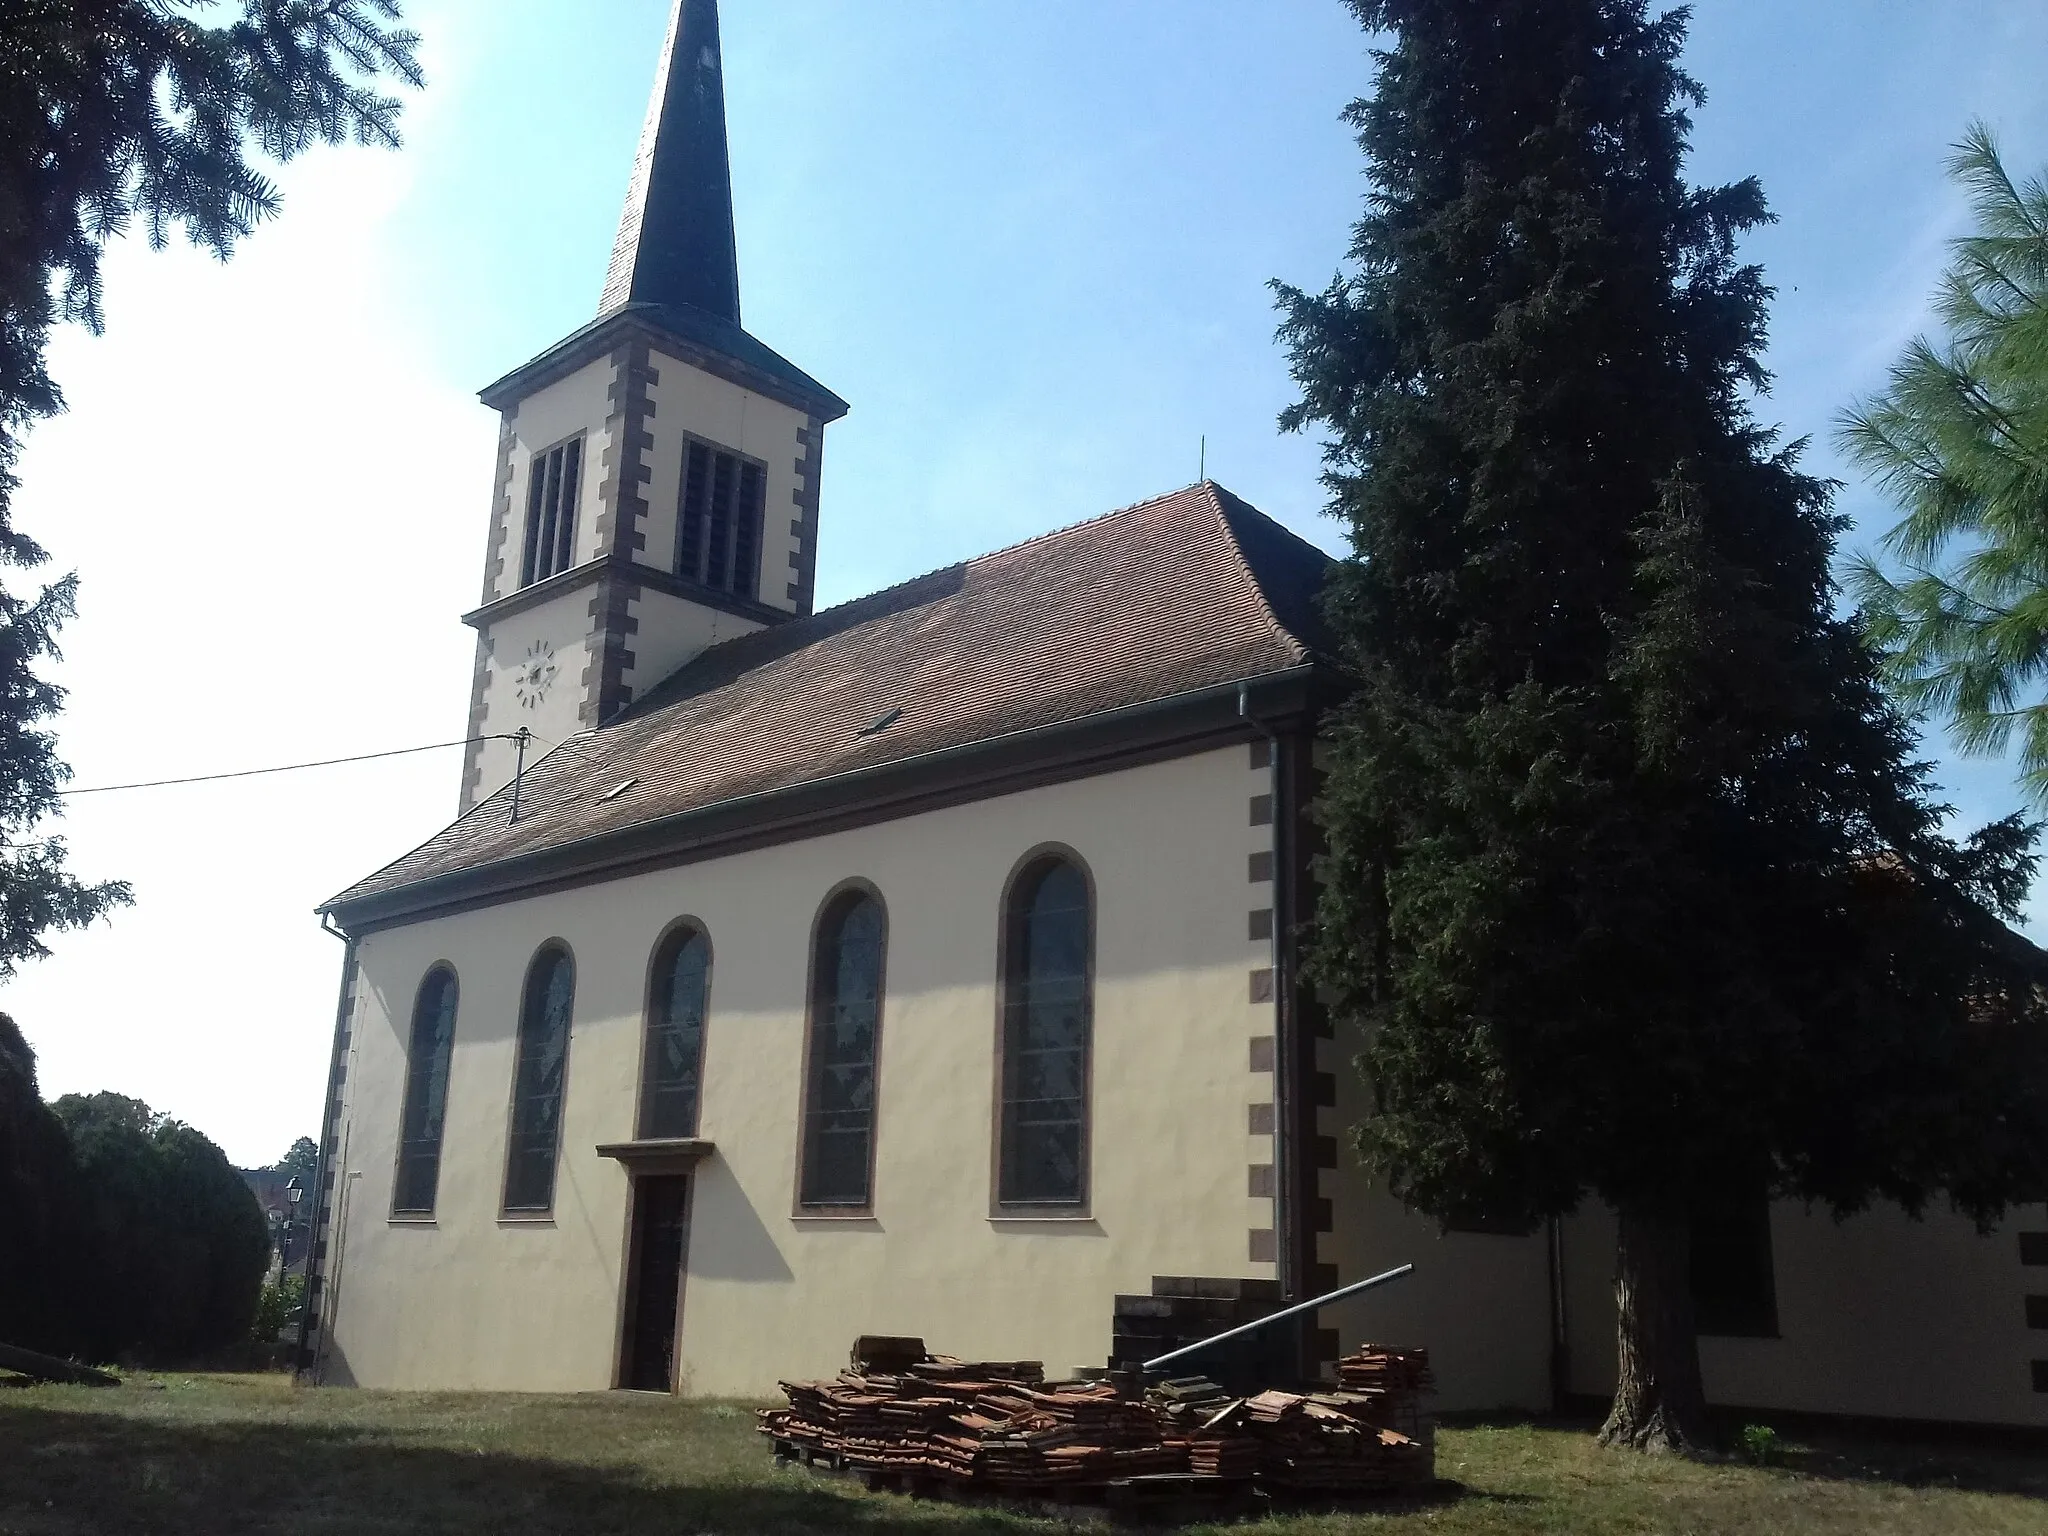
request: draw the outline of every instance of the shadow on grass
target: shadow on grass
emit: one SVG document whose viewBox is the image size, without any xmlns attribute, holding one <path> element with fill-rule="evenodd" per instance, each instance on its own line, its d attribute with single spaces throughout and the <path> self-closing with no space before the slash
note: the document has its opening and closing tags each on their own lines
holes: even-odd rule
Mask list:
<svg viewBox="0 0 2048 1536">
<path fill-rule="evenodd" d="M 669 1484 L 623 1458 L 606 1466 L 503 1452 L 409 1446 L 378 1430 L 331 1424 L 230 1421 L 190 1424 L 0 1404 L 0 1531 L 30 1536 L 137 1531 L 330 1533 L 368 1531 L 384 1536 L 453 1532 L 693 1536 L 697 1533 L 923 1532 L 1011 1532 L 1033 1524 L 998 1512 L 882 1499 L 790 1469 L 743 1480 L 714 1473 L 688 1485 Z"/>
<path fill-rule="evenodd" d="M 1771 1468 L 1829 1481 L 1882 1482 L 1917 1489 L 1934 1488 L 2020 1496 L 2048 1502 L 2048 1457 L 2040 1450 L 1947 1436 L 1932 1441 L 1902 1434 L 1834 1431 L 1795 1426 L 1778 1426 L 1785 1449 L 1782 1460 Z M 1768 1418 L 1754 1418 L 1748 1422 L 1769 1423 Z"/>
<path fill-rule="evenodd" d="M 672 1421 L 673 1447 L 687 1448 L 696 1436 L 727 1464 L 660 1467 L 635 1460 L 633 1445 L 651 1426 L 637 1414 L 617 1422 L 607 1445 L 584 1441 L 587 1459 L 558 1459 L 546 1453 L 418 1445 L 383 1424 L 226 1416 L 199 1423 L 126 1413 L 103 1414 L 17 1399 L 0 1408 L 0 1532 L 7 1536 L 83 1536 L 87 1532 L 328 1533 L 486 1533 L 503 1536 L 574 1532 L 579 1536 L 734 1536 L 738 1533 L 908 1532 L 947 1536 L 1107 1525 L 1100 1509 L 1078 1508 L 1068 1520 L 1038 1512 L 869 1493 L 850 1480 L 771 1461 L 764 1445 L 755 1461 L 750 1431 L 741 1440 L 687 1416 Z M 1442 1509 L 1459 1502 L 1532 1502 L 1519 1495 L 1483 1495 L 1448 1481 L 1414 1497 L 1309 1502 L 1273 1513 L 1369 1512 L 1386 1517 Z M 1169 1525 L 1217 1517 L 1188 1511 Z"/>
<path fill-rule="evenodd" d="M 1716 1409 L 1709 1412 L 1721 1451 L 1732 1465 L 1753 1465 L 1741 1451 L 1742 1430 L 1750 1424 L 1772 1427 L 1779 1435 L 1779 1459 L 1761 1469 L 1831 1481 L 1882 1482 L 1915 1489 L 1936 1488 L 2048 1500 L 2048 1437 L 2034 1429 L 1842 1419 L 1819 1415 Z M 1442 1415 L 1442 1427 L 1472 1430 L 1527 1430 L 1594 1439 L 1605 1418 L 1580 1412 L 1540 1415 L 1473 1411 Z"/>
</svg>

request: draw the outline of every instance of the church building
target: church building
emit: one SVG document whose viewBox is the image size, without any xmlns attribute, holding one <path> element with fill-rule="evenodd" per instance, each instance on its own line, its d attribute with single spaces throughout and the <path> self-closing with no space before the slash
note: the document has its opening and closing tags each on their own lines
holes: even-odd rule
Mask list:
<svg viewBox="0 0 2048 1536">
<path fill-rule="evenodd" d="M 1430 1346 L 1445 1408 L 1534 1408 L 1613 1384 L 1612 1223 L 1591 1210 L 1532 1235 L 1440 1230 L 1369 1185 L 1345 1137 L 1368 1109 L 1348 1039 L 1302 986 L 1295 933 L 1311 906 L 1318 715 L 1342 688 L 1316 619 L 1327 556 L 1206 480 L 819 612 L 814 606 L 826 432 L 848 403 L 742 328 L 716 0 L 677 0 L 596 319 L 481 392 L 499 416 L 470 708 L 457 820 L 321 908 L 348 943 L 326 1096 L 304 1367 L 318 1381 L 379 1387 L 650 1391 L 763 1398 L 780 1378 L 828 1375 L 859 1333 L 910 1333 L 961 1357 L 1042 1359 L 1057 1373 L 1125 1357 L 1114 1300 L 1175 1276 L 1209 1293 L 1303 1299 L 1407 1261 L 1412 1278 L 1324 1310 L 1298 1343 L 1305 1373 L 1365 1340 Z M 2048 1426 L 2048 1294 L 2048 1224 L 2038 1206 L 1996 1233 L 1882 1211 L 1844 1223 L 1781 1204 L 1704 1234 L 1696 1281 L 1709 1395 L 1753 1407 Z"/>
</svg>

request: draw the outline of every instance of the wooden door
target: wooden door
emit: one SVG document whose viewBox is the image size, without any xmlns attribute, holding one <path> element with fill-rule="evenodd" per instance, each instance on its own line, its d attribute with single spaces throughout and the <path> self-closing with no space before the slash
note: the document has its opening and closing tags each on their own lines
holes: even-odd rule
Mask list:
<svg viewBox="0 0 2048 1536">
<path fill-rule="evenodd" d="M 687 1251 L 690 1183 L 689 1175 L 660 1175 L 635 1178 L 627 1318 L 622 1350 L 620 1385 L 631 1389 L 664 1392 L 675 1391 L 675 1366 L 682 1278 Z"/>
</svg>

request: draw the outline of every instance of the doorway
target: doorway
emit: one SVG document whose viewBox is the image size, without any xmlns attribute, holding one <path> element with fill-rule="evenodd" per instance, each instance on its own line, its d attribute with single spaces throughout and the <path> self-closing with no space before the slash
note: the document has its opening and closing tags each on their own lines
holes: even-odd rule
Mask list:
<svg viewBox="0 0 2048 1536">
<path fill-rule="evenodd" d="M 622 1344 L 620 1384 L 628 1389 L 668 1393 L 675 1391 L 675 1365 L 682 1278 L 687 1250 L 691 1179 L 687 1174 L 637 1177 L 634 1181 L 626 1327 Z"/>
</svg>

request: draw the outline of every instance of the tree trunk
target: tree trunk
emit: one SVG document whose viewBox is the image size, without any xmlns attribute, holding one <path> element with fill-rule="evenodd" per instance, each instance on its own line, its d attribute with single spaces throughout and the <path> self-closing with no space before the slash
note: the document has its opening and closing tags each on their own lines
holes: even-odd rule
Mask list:
<svg viewBox="0 0 2048 1536">
<path fill-rule="evenodd" d="M 1618 1379 L 1612 1409 L 1599 1437 L 1602 1445 L 1646 1451 L 1698 1454 L 1711 1449 L 1698 1356 L 1690 1282 L 1690 1227 L 1684 1218 L 1623 1208 L 1619 1213 L 1615 1283 L 1618 1315 Z"/>
</svg>

